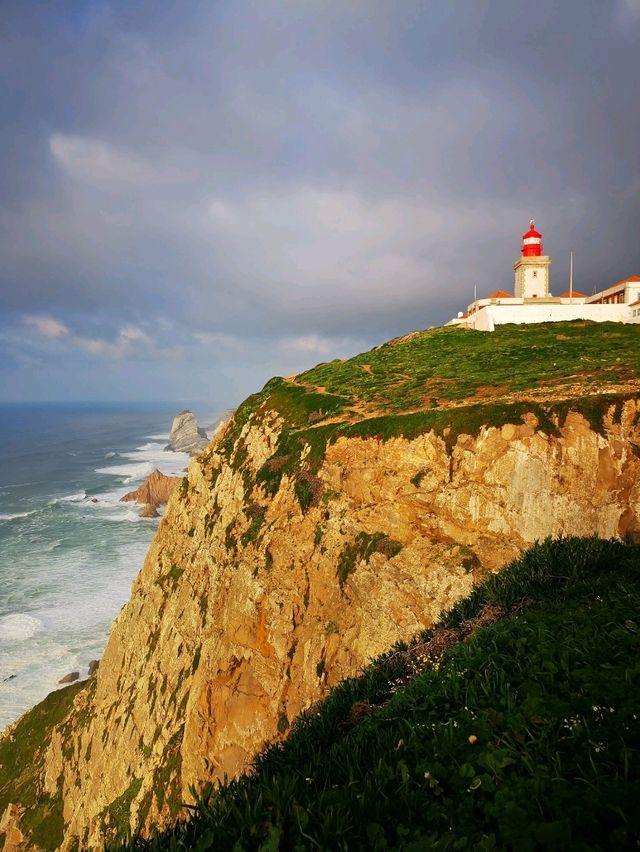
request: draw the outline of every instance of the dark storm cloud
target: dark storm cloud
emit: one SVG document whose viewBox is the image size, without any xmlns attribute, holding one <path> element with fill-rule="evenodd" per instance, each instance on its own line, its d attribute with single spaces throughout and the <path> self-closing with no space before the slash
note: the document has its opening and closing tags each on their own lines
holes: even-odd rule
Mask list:
<svg viewBox="0 0 640 852">
<path fill-rule="evenodd" d="M 552 287 L 563 289 L 569 248 L 576 252 L 576 285 L 587 292 L 640 270 L 637 236 L 640 186 L 639 75 L 635 47 L 640 30 L 640 3 L 635 0 L 609 2 L 421 2 L 294 0 L 221 3 L 115 2 L 21 2 L 4 2 L 0 30 L 0 70 L 2 74 L 0 142 L 0 301 L 5 395 L 42 395 L 42 383 L 62 395 L 82 395 L 97 375 L 112 395 L 135 367 L 147 376 L 148 395 L 171 394 L 184 382 L 232 396 L 259 383 L 269 370 L 285 372 L 418 327 L 445 321 L 477 292 L 511 287 L 511 269 L 528 216 L 536 216 L 553 260 Z"/>
</svg>

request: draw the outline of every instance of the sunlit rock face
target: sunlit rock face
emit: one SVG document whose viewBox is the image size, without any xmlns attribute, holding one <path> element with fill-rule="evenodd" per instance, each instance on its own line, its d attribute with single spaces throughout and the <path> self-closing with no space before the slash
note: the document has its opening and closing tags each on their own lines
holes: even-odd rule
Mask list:
<svg viewBox="0 0 640 852">
<path fill-rule="evenodd" d="M 475 580 L 500 568 L 536 539 L 564 534 L 639 537 L 640 527 L 639 403 L 629 398 L 615 416 L 612 409 L 604 418 L 604 429 L 596 432 L 582 415 L 569 411 L 552 435 L 542 431 L 534 414 L 450 442 L 430 431 L 414 439 L 340 438 L 326 447 L 308 499 L 301 502 L 293 476 L 285 474 L 270 494 L 257 473 L 280 464 L 275 450 L 285 421 L 274 413 L 252 415 L 229 444 L 233 421 L 190 466 L 187 479 L 174 491 L 129 600 L 114 623 L 107 649 L 90 686 L 78 694 L 71 714 L 54 730 L 43 760 L 43 792 L 64 796 L 65 848 L 98 846 L 118 827 L 116 802 L 130 802 L 130 826 L 161 826 L 178 814 L 181 802 L 190 801 L 189 786 L 242 772 L 265 743 L 283 736 L 293 719 L 375 656 L 433 623 L 439 612 L 469 592 Z"/>
<path fill-rule="evenodd" d="M 175 416 L 172 425 L 168 443 L 165 449 L 177 452 L 185 452 L 193 454 L 202 450 L 208 445 L 209 441 L 206 431 L 202 428 L 198 426 L 197 420 L 191 411 L 185 410 Z"/>
</svg>

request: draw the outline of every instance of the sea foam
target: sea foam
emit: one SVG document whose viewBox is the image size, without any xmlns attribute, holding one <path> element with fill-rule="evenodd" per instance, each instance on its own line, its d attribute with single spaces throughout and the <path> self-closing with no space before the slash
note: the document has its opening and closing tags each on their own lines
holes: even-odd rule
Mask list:
<svg viewBox="0 0 640 852">
<path fill-rule="evenodd" d="M 0 618 L 0 640 L 7 641 L 19 641 L 29 639 L 42 629 L 42 622 L 38 619 L 25 613 L 13 613 Z"/>
<path fill-rule="evenodd" d="M 36 510 L 31 510 L 33 511 L 2 514 L 0 514 L 0 521 L 10 521 L 14 520 L 28 517 L 34 515 L 36 512 Z"/>
</svg>

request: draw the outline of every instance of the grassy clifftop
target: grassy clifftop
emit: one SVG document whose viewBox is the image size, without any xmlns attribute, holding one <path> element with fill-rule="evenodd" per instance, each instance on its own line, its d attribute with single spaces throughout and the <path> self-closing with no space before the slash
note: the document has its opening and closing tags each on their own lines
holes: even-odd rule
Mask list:
<svg viewBox="0 0 640 852">
<path fill-rule="evenodd" d="M 554 435 L 569 409 L 581 412 L 596 430 L 603 431 L 603 414 L 640 390 L 640 326 L 576 321 L 571 322 L 499 327 L 491 334 L 456 328 L 438 328 L 408 335 L 347 360 L 321 364 L 294 377 L 271 379 L 260 393 L 250 396 L 239 408 L 222 445 L 229 458 L 245 423 L 251 418 L 278 414 L 285 422 L 275 453 L 258 475 L 258 481 L 274 494 L 284 474 L 294 475 L 303 509 L 313 495 L 313 478 L 322 461 L 327 443 L 343 437 L 412 438 L 432 430 L 442 435 L 450 448 L 460 433 L 476 434 L 481 427 L 519 422 L 526 413 L 534 412 L 542 430 Z M 309 447 L 303 466 L 299 461 L 305 444 Z"/>
<path fill-rule="evenodd" d="M 640 622 L 640 547 L 593 539 L 565 539 L 537 545 L 502 573 L 489 579 L 410 646 L 398 646 L 368 668 L 361 677 L 341 684 L 323 705 L 299 719 L 286 742 L 269 748 L 257 761 L 255 774 L 204 794 L 191 820 L 149 841 L 133 840 L 127 849 L 213 849 L 244 850 L 309 849 L 612 849 L 635 848 L 640 838 L 640 722 Z"/>
</svg>

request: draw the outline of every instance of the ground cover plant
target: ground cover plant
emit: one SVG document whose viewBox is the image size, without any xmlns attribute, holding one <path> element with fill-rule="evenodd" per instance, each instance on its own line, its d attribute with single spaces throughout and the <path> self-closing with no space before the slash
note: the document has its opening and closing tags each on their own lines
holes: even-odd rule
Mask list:
<svg viewBox="0 0 640 852">
<path fill-rule="evenodd" d="M 77 683 L 51 693 L 41 702 L 29 711 L 9 730 L 0 743 L 0 815 L 9 803 L 19 801 L 25 808 L 24 825 L 31 833 L 33 842 L 43 849 L 56 849 L 63 838 L 62 792 L 58 791 L 56 795 L 46 794 L 39 788 L 39 782 L 43 769 L 46 750 L 49 745 L 53 728 L 64 721 L 75 699 L 80 692 L 93 690 L 96 682 L 91 680 Z M 80 726 L 83 720 L 80 716 L 77 721 Z"/>
<path fill-rule="evenodd" d="M 616 541 L 570 538 L 538 544 L 500 574 L 491 577 L 411 645 L 395 647 L 358 677 L 338 685 L 321 707 L 297 720 L 287 740 L 271 747 L 257 759 L 254 774 L 202 793 L 190 819 L 147 841 L 135 837 L 123 849 L 253 850 L 360 849 L 447 850 L 636 849 L 640 838 L 640 654 L 640 547 Z"/>
<path fill-rule="evenodd" d="M 640 326 L 575 321 L 562 323 L 500 326 L 493 334 L 446 327 L 414 333 L 349 359 L 322 364 L 295 377 L 271 379 L 260 393 L 249 397 L 240 407 L 220 447 L 235 468 L 242 465 L 246 456 L 240 436 L 248 421 L 280 417 L 280 434 L 275 452 L 257 473 L 256 482 L 273 497 L 285 475 L 294 480 L 300 504 L 305 511 L 321 498 L 321 489 L 314 478 L 323 461 L 327 445 L 342 437 L 386 440 L 396 437 L 414 438 L 431 430 L 442 437 L 449 452 L 460 434 L 476 435 L 482 427 L 521 422 L 529 412 L 536 416 L 540 431 L 556 435 L 570 409 L 581 413 L 596 431 L 603 431 L 605 414 L 612 409 L 619 418 L 625 400 L 637 396 L 640 385 Z"/>
<path fill-rule="evenodd" d="M 500 396 L 534 390 L 544 386 L 570 385 L 578 381 L 593 385 L 639 377 L 640 371 L 640 351 L 638 347 L 638 328 L 630 324 L 573 322 L 499 326 L 492 334 L 447 327 L 419 332 L 381 346 L 343 362 L 335 361 L 320 365 L 295 377 L 298 384 L 309 387 L 322 387 L 329 393 L 379 406 L 383 411 L 398 411 L 472 399 L 475 395 Z"/>
</svg>

